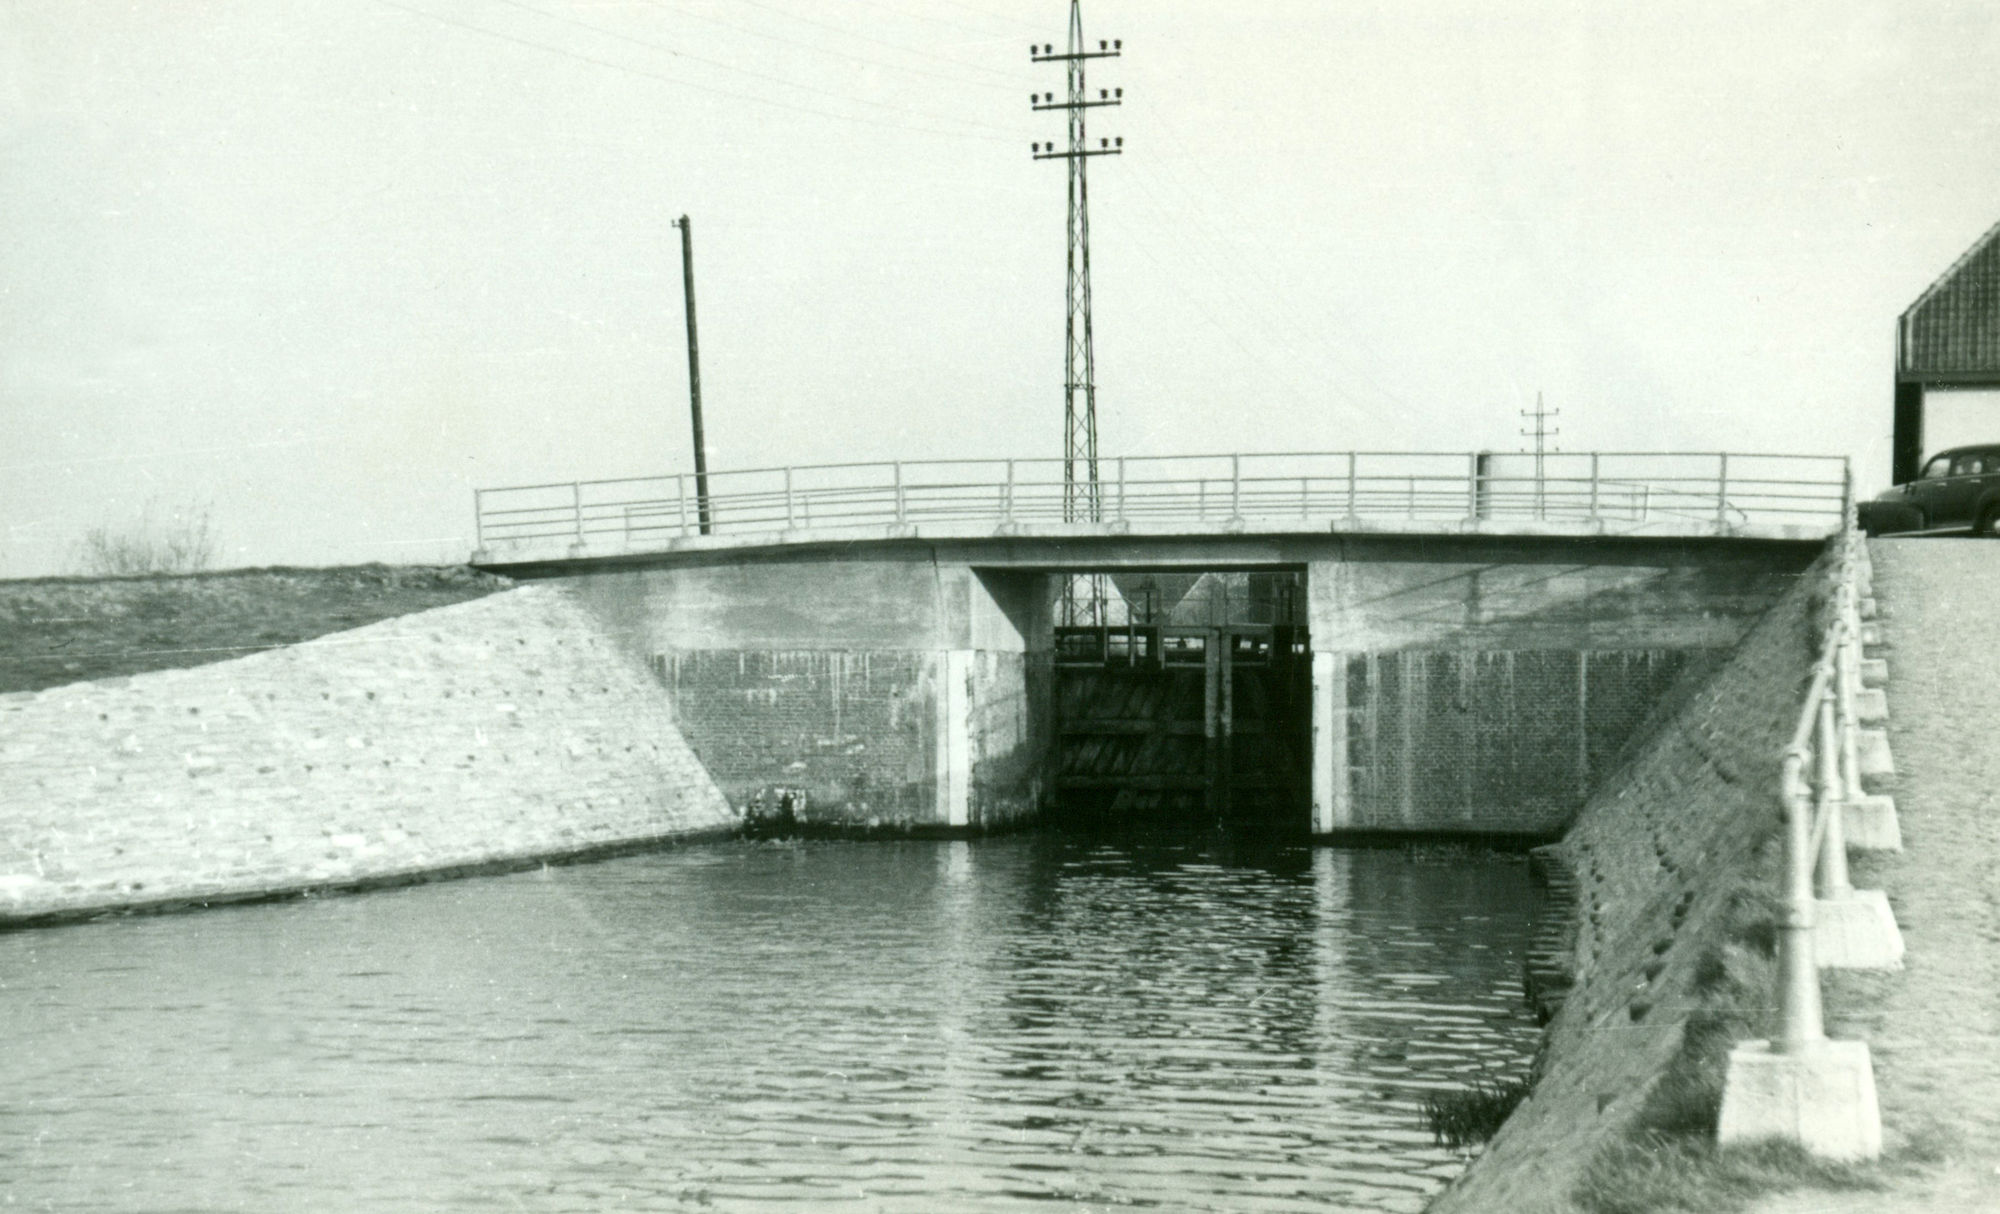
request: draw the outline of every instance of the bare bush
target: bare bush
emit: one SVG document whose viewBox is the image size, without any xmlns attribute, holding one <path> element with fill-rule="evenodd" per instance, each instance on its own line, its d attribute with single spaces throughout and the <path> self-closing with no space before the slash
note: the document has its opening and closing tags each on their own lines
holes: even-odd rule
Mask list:
<svg viewBox="0 0 2000 1214">
<path fill-rule="evenodd" d="M 216 550 L 209 505 L 205 504 L 161 508 L 157 502 L 149 501 L 136 520 L 124 525 L 98 525 L 87 530 L 79 543 L 77 561 L 83 573 L 104 576 L 192 573 L 209 568 Z"/>
</svg>

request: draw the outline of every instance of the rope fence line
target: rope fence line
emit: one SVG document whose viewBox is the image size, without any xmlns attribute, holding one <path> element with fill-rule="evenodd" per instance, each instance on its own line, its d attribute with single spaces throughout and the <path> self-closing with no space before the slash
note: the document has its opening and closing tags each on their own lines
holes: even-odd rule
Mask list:
<svg viewBox="0 0 2000 1214">
<path fill-rule="evenodd" d="M 1541 475 L 1520 455 L 1486 453 L 1352 452 L 1121 457 L 1104 460 L 1105 478 L 1097 487 L 1065 485 L 1061 459 L 1003 459 L 829 464 L 711 472 L 705 500 L 691 474 L 476 489 L 477 543 L 482 551 L 556 540 L 579 546 L 663 544 L 700 534 L 704 500 L 713 534 L 782 536 L 795 532 L 953 524 L 1000 528 L 1068 523 L 1187 524 L 1222 530 L 1238 524 L 1329 523 L 1341 520 L 1527 520 L 1593 524 L 1615 532 L 1676 523 L 1727 534 L 1756 524 L 1838 528 L 1851 507 L 1847 460 L 1840 456 L 1617 452 L 1557 453 L 1544 456 Z"/>
</svg>

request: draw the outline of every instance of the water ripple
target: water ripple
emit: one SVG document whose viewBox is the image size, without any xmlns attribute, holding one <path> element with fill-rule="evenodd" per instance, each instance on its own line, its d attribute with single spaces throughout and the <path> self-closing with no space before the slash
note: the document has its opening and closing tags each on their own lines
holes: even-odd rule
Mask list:
<svg viewBox="0 0 2000 1214">
<path fill-rule="evenodd" d="M 1015 839 L 966 844 L 728 843 L 506 878 L 0 937 L 0 1015 L 10 1027 L 0 1161 L 8 1201 L 49 1210 L 525 1209 L 979 1211 L 1087 1209 L 1415 1211 L 1462 1166 L 1420 1124 L 1424 1093 L 1525 1066 L 1536 1032 L 1519 1003 L 1518 977 L 1536 906 L 1520 863 L 1419 864 L 1397 854 Z"/>
</svg>

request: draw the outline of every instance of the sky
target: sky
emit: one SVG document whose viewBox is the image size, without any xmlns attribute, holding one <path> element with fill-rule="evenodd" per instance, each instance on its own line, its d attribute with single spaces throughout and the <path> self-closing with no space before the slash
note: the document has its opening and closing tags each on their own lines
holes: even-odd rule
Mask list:
<svg viewBox="0 0 2000 1214">
<path fill-rule="evenodd" d="M 224 565 L 462 561 L 472 548 L 474 487 L 681 472 L 691 467 L 677 215 L 692 219 L 708 461 L 712 469 L 879 459 L 1061 455 L 1065 190 L 1061 164 L 1032 161 L 1030 143 L 1063 136 L 1060 115 L 1030 111 L 1030 93 L 1063 87 L 1059 68 L 1029 62 L 1030 44 L 1064 40 L 1062 0 L 312 0 L 150 4 L 8 0 L 0 25 L 0 577 L 73 572 L 87 530 L 206 514 Z M 1125 105 L 1091 112 L 1091 136 L 1123 136 L 1125 153 L 1089 165 L 1100 444 L 1107 455 L 1273 450 L 1521 450 L 1521 410 L 1546 399 L 1562 450 L 1722 450 L 1849 454 L 1865 490 L 1887 482 L 1894 318 L 2000 216 L 2000 21 L 1987 4 L 1910 0 L 1608 5 L 1559 0 L 1275 0 L 1255 6 L 1088 0 L 1085 36 L 1120 39 L 1124 55 L 1089 65 L 1089 87 L 1122 87 Z M 2000 432 L 2000 399 L 1934 397 L 1930 447 Z"/>
</svg>

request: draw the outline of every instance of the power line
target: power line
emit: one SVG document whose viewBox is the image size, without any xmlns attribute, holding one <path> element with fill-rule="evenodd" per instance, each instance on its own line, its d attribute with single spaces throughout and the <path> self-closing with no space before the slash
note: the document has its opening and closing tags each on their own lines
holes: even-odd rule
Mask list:
<svg viewBox="0 0 2000 1214">
<path fill-rule="evenodd" d="M 1260 313 L 1252 303 L 1250 309 L 1263 324 L 1274 329 L 1286 329 L 1315 350 L 1317 357 L 1329 360 L 1345 373 L 1361 379 L 1390 403 L 1408 408 L 1411 404 L 1380 383 L 1362 367 L 1338 356 L 1317 342 L 1316 335 L 1308 333 L 1292 320 L 1289 313 L 1280 309 L 1274 323 L 1271 313 Z M 1141 104 L 1142 114 L 1156 121 L 1167 140 L 1181 151 L 1183 156 L 1208 185 L 1211 193 L 1223 193 L 1174 127 L 1157 108 Z M 1195 191 L 1173 174 L 1171 158 L 1158 158 L 1159 167 L 1166 172 L 1161 180 L 1170 185 L 1187 201 L 1194 203 Z M 1281 294 L 1268 279 L 1256 273 L 1253 263 L 1242 261 L 1240 266 L 1258 279 L 1258 284 L 1272 297 Z M 1342 390 L 1350 403 L 1380 418 L 1386 417 L 1381 411 Z M 1189 207 L 1190 216 L 1209 234 L 1202 217 L 1202 208 L 1197 204 Z M 1364 343 L 1364 347 L 1370 355 L 1376 352 Z"/>
<path fill-rule="evenodd" d="M 1018 80 L 1013 73 L 968 60 L 963 60 L 924 49 L 877 38 L 835 25 L 819 21 L 755 0 L 737 0 L 743 4 L 846 37 L 868 42 L 891 49 L 935 59 L 960 67 Z"/>
<path fill-rule="evenodd" d="M 575 52 L 448 17 L 391 0 L 374 0 L 377 4 L 485 37 L 612 70 L 700 92 L 787 111 L 888 129 L 925 133 L 945 137 L 996 143 L 1009 142 L 997 136 L 884 121 L 796 104 L 758 95 L 702 84 L 613 61 Z"/>
<path fill-rule="evenodd" d="M 929 121 L 951 122 L 997 131 L 1010 130 L 990 123 L 927 112 L 856 97 L 811 85 L 800 84 L 775 75 L 744 68 L 603 27 L 563 14 L 540 9 L 521 0 L 497 0 L 495 1 L 550 20 L 558 21 L 611 38 L 780 86 L 831 97 L 839 100 L 913 115 Z"/>
<path fill-rule="evenodd" d="M 930 79 L 948 81 L 956 85 L 1003 91 L 1011 86 L 992 81 L 968 80 L 961 76 L 854 54 L 809 42 L 790 39 L 704 14 L 691 12 L 673 7 L 660 0 L 646 0 L 652 7 L 679 17 L 690 18 L 753 37 L 818 54 L 830 56 L 869 66 L 904 72 Z"/>
</svg>

